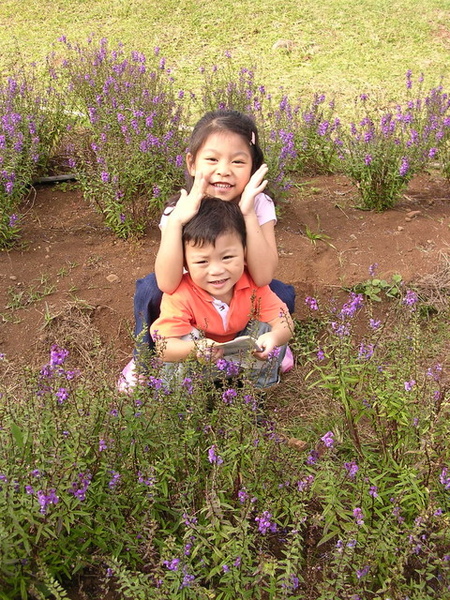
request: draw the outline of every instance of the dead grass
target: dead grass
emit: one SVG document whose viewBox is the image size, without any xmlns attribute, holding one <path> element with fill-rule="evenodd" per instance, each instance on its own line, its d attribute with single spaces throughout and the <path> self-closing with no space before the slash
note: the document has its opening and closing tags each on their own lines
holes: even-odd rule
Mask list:
<svg viewBox="0 0 450 600">
<path fill-rule="evenodd" d="M 417 286 L 421 301 L 434 310 L 441 311 L 449 308 L 450 304 L 450 255 L 441 251 L 439 254 L 439 262 L 435 271 L 420 278 L 417 282 Z"/>
<path fill-rule="evenodd" d="M 69 351 L 71 356 L 76 359 L 77 364 L 82 364 L 83 368 L 98 369 L 98 363 L 102 363 L 107 349 L 102 342 L 100 333 L 93 323 L 93 317 L 96 309 L 85 301 L 77 300 L 64 302 L 57 310 L 49 306 L 42 329 L 42 333 L 36 342 L 37 355 L 44 351 L 48 355 L 49 348 L 55 344 Z"/>
</svg>

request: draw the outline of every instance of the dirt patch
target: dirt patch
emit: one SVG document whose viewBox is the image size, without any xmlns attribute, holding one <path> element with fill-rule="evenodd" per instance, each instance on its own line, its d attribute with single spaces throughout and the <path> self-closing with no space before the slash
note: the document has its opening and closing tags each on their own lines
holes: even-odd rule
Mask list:
<svg viewBox="0 0 450 600">
<path fill-rule="evenodd" d="M 132 348 L 134 281 L 152 271 L 159 240 L 157 222 L 150 223 L 145 239 L 135 242 L 117 240 L 104 226 L 100 217 L 83 199 L 79 190 L 64 191 L 56 186 L 41 186 L 29 196 L 22 248 L 0 253 L 0 350 L 8 359 L 38 365 L 48 357 L 49 346 L 55 342 L 69 346 L 85 358 L 106 348 L 111 349 L 111 372 L 116 372 L 129 359 Z M 437 176 L 431 174 L 418 177 L 411 182 L 406 193 L 394 210 L 378 213 L 356 209 L 357 195 L 354 187 L 345 177 L 331 176 L 300 180 L 287 203 L 280 206 L 280 218 L 276 229 L 280 258 L 277 278 L 294 285 L 297 291 L 297 315 L 300 319 L 305 313 L 304 297 L 308 295 L 319 295 L 367 280 L 369 265 L 378 263 L 377 276 L 387 279 L 398 272 L 405 283 L 409 283 L 436 272 L 442 259 L 450 253 L 450 189 L 446 182 Z M 87 328 L 94 339 L 87 348 L 83 346 L 83 332 Z M 65 327 L 54 327 L 63 320 Z"/>
</svg>

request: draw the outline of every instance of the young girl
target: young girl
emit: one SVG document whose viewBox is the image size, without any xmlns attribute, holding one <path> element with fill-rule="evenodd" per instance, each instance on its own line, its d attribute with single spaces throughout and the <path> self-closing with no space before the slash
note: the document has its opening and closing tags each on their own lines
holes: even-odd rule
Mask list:
<svg viewBox="0 0 450 600">
<path fill-rule="evenodd" d="M 159 315 L 162 292 L 172 293 L 180 284 L 183 273 L 183 259 L 182 228 L 198 211 L 201 201 L 206 196 L 217 197 L 227 201 L 238 203 L 245 220 L 247 235 L 247 264 L 250 275 L 258 287 L 270 284 L 271 288 L 288 307 L 290 312 L 294 312 L 295 292 L 294 287 L 272 279 L 278 263 L 278 256 L 274 228 L 276 221 L 275 207 L 270 197 L 262 193 L 268 183 L 264 178 L 267 173 L 255 123 L 249 116 L 234 110 L 217 110 L 206 113 L 193 129 L 186 158 L 187 170 L 187 190 L 181 190 L 178 200 L 166 209 L 160 221 L 161 241 L 155 263 L 155 273 L 137 281 L 134 299 L 135 335 L 143 349 L 154 346 L 147 329 Z"/>
</svg>

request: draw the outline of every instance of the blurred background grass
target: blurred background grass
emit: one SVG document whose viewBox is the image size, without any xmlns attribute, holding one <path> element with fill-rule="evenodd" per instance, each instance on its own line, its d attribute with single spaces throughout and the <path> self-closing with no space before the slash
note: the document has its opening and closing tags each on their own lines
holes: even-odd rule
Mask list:
<svg viewBox="0 0 450 600">
<path fill-rule="evenodd" d="M 224 51 L 230 51 L 236 65 L 257 69 L 257 79 L 275 94 L 281 86 L 294 96 L 320 92 L 335 98 L 342 108 L 349 107 L 358 93 L 373 93 L 383 103 L 400 100 L 404 94 L 405 72 L 411 68 L 414 77 L 424 72 L 426 89 L 433 87 L 443 77 L 446 83 L 449 72 L 450 35 L 450 0 L 352 0 L 327 0 L 321 3 L 311 0 L 242 0 L 238 2 L 212 0 L 208 3 L 192 0 L 1 0 L 0 5 L 0 70 L 7 75 L 11 61 L 41 62 L 55 47 L 58 37 L 65 35 L 69 41 L 85 43 L 90 34 L 108 38 L 112 46 L 122 42 L 127 50 L 139 50 L 148 56 L 157 45 L 172 69 L 178 87 L 197 93 L 201 80 L 199 67 L 209 68 L 224 61 Z"/>
</svg>

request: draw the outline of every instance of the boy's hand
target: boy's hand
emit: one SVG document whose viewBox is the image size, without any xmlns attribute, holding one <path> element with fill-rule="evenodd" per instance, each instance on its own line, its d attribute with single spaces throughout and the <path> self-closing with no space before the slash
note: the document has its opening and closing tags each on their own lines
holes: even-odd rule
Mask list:
<svg viewBox="0 0 450 600">
<path fill-rule="evenodd" d="M 254 356 L 260 360 L 268 360 L 269 356 L 274 350 L 277 346 L 272 332 L 266 332 L 258 337 L 257 342 L 259 346 L 262 350 L 261 352 L 253 352 Z"/>
<path fill-rule="evenodd" d="M 252 176 L 243 191 L 239 205 L 240 208 L 244 217 L 250 214 L 254 211 L 254 203 L 255 197 L 265 189 L 268 182 L 264 178 L 268 172 L 268 168 L 266 164 L 263 164 Z"/>
<path fill-rule="evenodd" d="M 223 349 L 215 346 L 216 342 L 208 338 L 203 338 L 196 341 L 197 359 L 200 362 L 215 362 L 220 359 L 223 355 Z"/>
<path fill-rule="evenodd" d="M 169 217 L 175 218 L 181 225 L 184 225 L 192 219 L 198 212 L 202 199 L 205 197 L 207 188 L 207 182 L 203 174 L 199 171 L 195 176 L 193 185 L 189 195 L 185 189 L 180 190 L 180 197 Z"/>
</svg>

